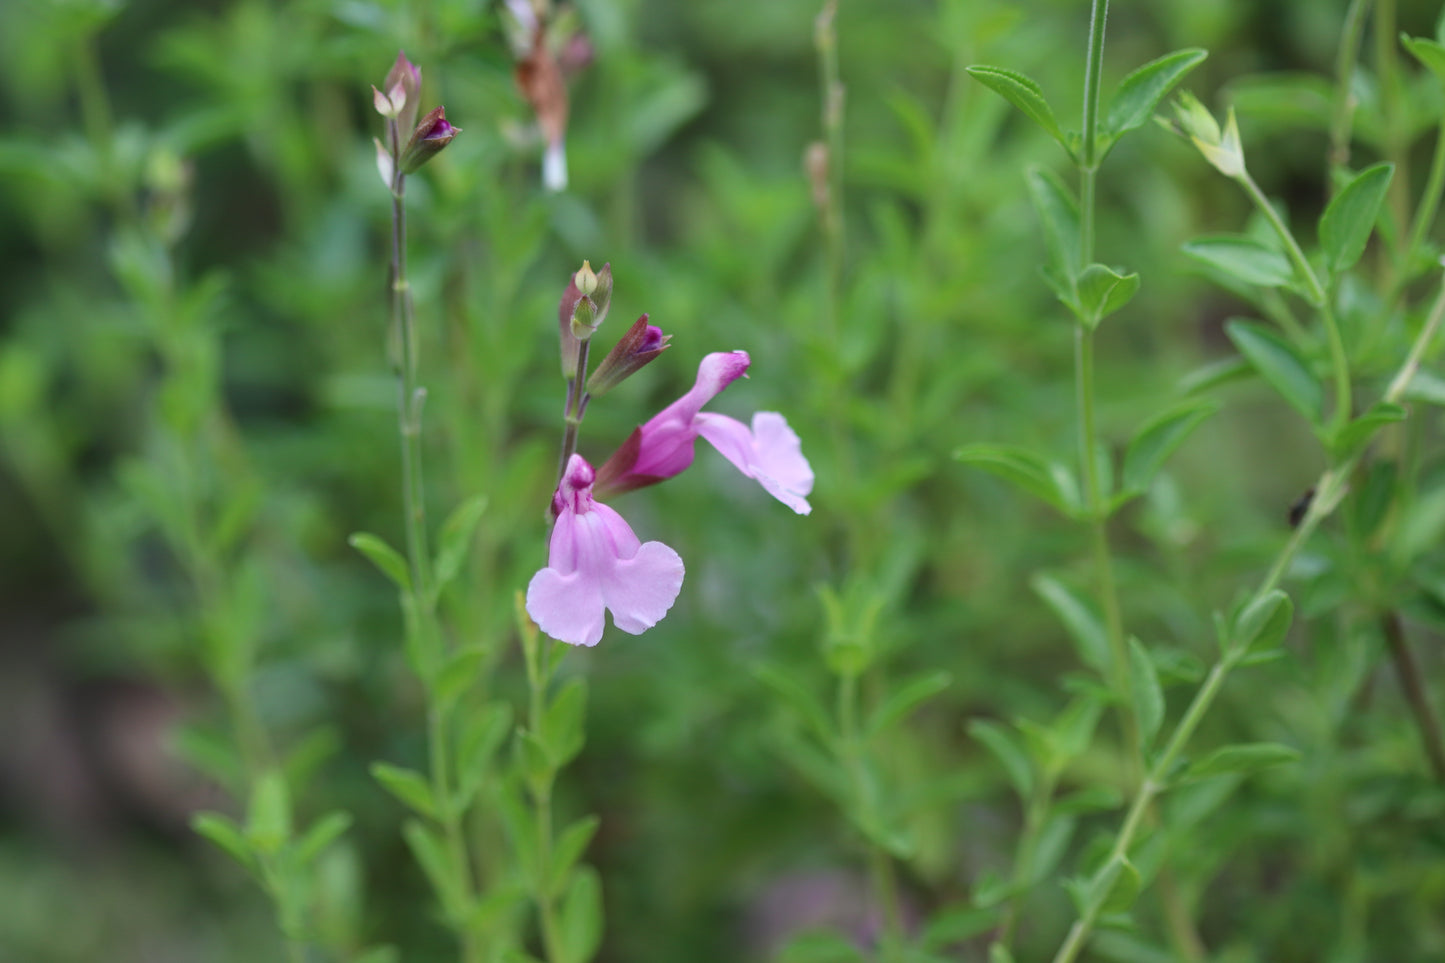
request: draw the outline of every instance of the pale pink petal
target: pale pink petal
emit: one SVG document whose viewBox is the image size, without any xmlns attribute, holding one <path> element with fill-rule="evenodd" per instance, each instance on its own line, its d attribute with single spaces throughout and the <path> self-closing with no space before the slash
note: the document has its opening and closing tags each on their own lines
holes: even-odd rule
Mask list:
<svg viewBox="0 0 1445 963">
<path fill-rule="evenodd" d="M 544 568 L 534 575 L 527 589 L 526 602 L 527 612 L 545 634 L 557 640 L 575 645 L 594 646 L 601 638 L 605 623 L 603 597 L 599 586 L 590 582 L 577 573 L 564 575 L 551 568 Z"/>
<path fill-rule="evenodd" d="M 744 351 L 710 353 L 700 363 L 694 386 L 683 396 L 665 408 L 643 426 L 644 446 L 649 433 L 671 423 L 687 427 L 704 405 L 710 401 L 734 381 L 745 374 L 750 364 L 749 355 Z"/>
<path fill-rule="evenodd" d="M 641 545 L 633 558 L 619 560 L 602 587 L 602 597 L 607 608 L 611 610 L 614 624 L 618 629 L 636 635 L 653 626 L 667 614 L 678 596 L 684 577 L 684 562 L 673 549 L 661 542 L 651 541 Z"/>
<path fill-rule="evenodd" d="M 800 441 L 781 415 L 771 412 L 758 412 L 753 418 L 753 430 L 732 418 L 712 413 L 701 413 L 693 420 L 698 432 L 745 475 L 758 481 L 769 493 L 799 514 L 808 514 L 812 508 L 805 498 L 812 490 L 814 478 L 810 465 L 802 454 Z"/>
</svg>

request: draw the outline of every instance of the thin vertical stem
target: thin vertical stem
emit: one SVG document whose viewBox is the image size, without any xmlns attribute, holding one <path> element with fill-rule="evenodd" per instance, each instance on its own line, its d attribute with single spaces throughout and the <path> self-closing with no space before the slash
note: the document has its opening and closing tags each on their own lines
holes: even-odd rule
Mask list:
<svg viewBox="0 0 1445 963">
<path fill-rule="evenodd" d="M 1409 200 L 1408 137 L 1404 127 L 1405 120 L 1402 108 L 1403 93 L 1397 53 L 1398 37 L 1395 0 L 1377 0 L 1374 9 L 1374 38 L 1376 74 L 1379 82 L 1386 157 L 1395 164 L 1395 173 L 1389 186 L 1388 198 L 1394 222 L 1400 225 L 1407 224 Z"/>
<path fill-rule="evenodd" d="M 427 391 L 419 384 L 419 341 L 407 271 L 405 180 L 400 163 L 400 131 L 396 119 L 387 120 L 387 134 L 393 162 L 391 254 L 392 322 L 399 343 L 398 376 L 398 423 L 402 452 L 403 512 L 410 582 L 407 631 L 415 634 L 426 664 L 419 667 L 426 677 L 432 674 L 447 645 L 438 626 L 426 522 L 422 435 L 422 413 Z M 449 715 L 436 700 L 431 678 L 423 677 L 428 700 L 428 750 L 431 785 L 445 842 L 457 874 L 457 882 L 465 904 L 471 904 L 474 891 L 473 871 L 462 827 L 462 816 L 451 803 Z M 452 921 L 465 963 L 481 961 L 481 948 L 465 921 Z"/>
<path fill-rule="evenodd" d="M 1371 0 L 1352 0 L 1346 14 L 1336 61 L 1336 80 L 1335 109 L 1330 128 L 1329 167 L 1342 167 L 1348 164 L 1351 150 L 1351 130 L 1356 103 L 1353 94 L 1353 80 L 1360 53 L 1365 16 Z M 1326 192 L 1333 194 L 1331 171 L 1326 170 Z"/>
<path fill-rule="evenodd" d="M 1432 706 L 1417 662 L 1407 643 L 1402 622 L 1397 612 L 1389 612 L 1381 616 L 1381 628 L 1404 693 L 1421 734 L 1422 743 L 1436 781 L 1445 782 L 1445 739 L 1442 735 L 1440 721 Z"/>
</svg>

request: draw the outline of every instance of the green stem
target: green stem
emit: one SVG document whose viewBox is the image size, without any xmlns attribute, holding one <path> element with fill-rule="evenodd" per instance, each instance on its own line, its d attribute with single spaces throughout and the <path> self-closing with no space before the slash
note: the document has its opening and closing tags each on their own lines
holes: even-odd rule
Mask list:
<svg viewBox="0 0 1445 963">
<path fill-rule="evenodd" d="M 1173 732 L 1164 750 L 1149 768 L 1132 802 L 1111 851 L 1102 865 L 1107 866 L 1126 857 L 1152 802 L 1165 788 L 1174 763 L 1187 744 L 1218 694 L 1226 676 L 1247 653 L 1233 650 L 1214 665 Z M 1331 514 L 1343 495 L 1345 483 L 1361 456 L 1356 454 L 1337 467 L 1325 470 L 1316 483 L 1316 493 L 1305 516 L 1277 555 L 1266 576 L 1246 604 L 1246 608 L 1275 589 L 1302 546 L 1322 521 Z M 1389 402 L 1397 402 L 1407 387 L 1425 350 L 1433 341 L 1445 316 L 1445 283 L 1425 326 L 1417 337 L 1407 358 L 1384 398 Z M 1096 899 L 1089 903 L 1072 926 L 1052 963 L 1072 963 L 1083 949 L 1102 910 L 1102 901 Z"/>
<path fill-rule="evenodd" d="M 1029 868 L 1033 861 L 1053 796 L 1058 774 L 1051 769 L 1044 772 L 1034 788 L 1025 811 L 1024 822 L 1016 849 L 1011 887 L 1013 894 L 1009 900 L 996 939 L 1007 948 L 1012 948 L 1012 942 L 1025 890 L 1029 882 Z"/>
<path fill-rule="evenodd" d="M 1138 747 L 1138 730 L 1128 689 L 1128 663 L 1122 615 L 1108 542 L 1106 510 L 1096 455 L 1098 444 L 1095 410 L 1095 331 L 1081 323 L 1076 329 L 1075 372 L 1078 445 L 1090 531 L 1091 550 L 1110 654 L 1109 684 L 1115 695 L 1125 754 L 1131 761 Z M 1100 87 L 1108 0 L 1093 0 L 1085 72 L 1083 118 L 1083 143 L 1080 164 L 1080 247 L 1082 267 L 1094 261 L 1096 189 Z"/>
<path fill-rule="evenodd" d="M 835 22 L 838 4 L 836 0 L 827 0 L 815 21 L 815 45 L 819 54 L 820 85 L 822 94 L 821 123 L 827 148 L 827 183 L 826 198 L 822 216 L 826 250 L 827 280 L 825 298 L 825 321 L 830 339 L 836 346 L 841 332 L 840 308 L 844 255 L 845 224 L 842 205 L 845 89 L 841 81 Z"/>
<path fill-rule="evenodd" d="M 1410 267 L 1436 219 L 1445 185 L 1445 122 L 1438 129 L 1434 151 L 1425 187 L 1415 211 L 1407 245 L 1400 255 L 1391 299 L 1392 307 L 1409 278 Z"/>
<path fill-rule="evenodd" d="M 1404 125 L 1404 113 L 1401 108 L 1403 96 L 1397 49 L 1398 38 L 1395 0 L 1377 0 L 1374 11 L 1374 40 L 1376 67 L 1384 126 L 1384 154 L 1395 166 L 1395 173 L 1389 186 L 1388 198 L 1394 223 L 1401 225 L 1407 224 L 1409 199 L 1408 140 Z"/>
<path fill-rule="evenodd" d="M 532 894 L 538 917 L 545 955 L 548 963 L 557 963 L 564 959 L 560 929 L 554 899 L 550 889 L 552 874 L 553 844 L 552 783 L 555 773 L 548 773 L 544 779 L 529 780 L 535 818 L 538 861 L 537 885 Z M 540 732 L 546 709 L 546 695 L 550 682 L 551 653 L 548 649 L 550 643 L 542 644 L 536 631 L 524 631 L 522 640 L 529 688 L 528 726 L 533 734 Z"/>
<path fill-rule="evenodd" d="M 1347 11 L 1336 61 L 1336 80 L 1335 109 L 1330 128 L 1330 144 L 1329 163 L 1331 168 L 1348 165 L 1350 155 L 1352 122 L 1356 104 L 1352 93 L 1353 79 L 1358 62 L 1363 32 L 1364 16 L 1371 0 L 1352 0 Z M 1327 192 L 1333 193 L 1329 186 L 1333 183 L 1330 171 L 1326 171 Z"/>
<path fill-rule="evenodd" d="M 407 271 L 405 177 L 400 168 L 400 132 L 394 119 L 386 124 L 393 162 L 391 254 L 392 322 L 399 342 L 398 377 L 398 422 L 402 453 L 404 527 L 410 578 L 408 632 L 417 633 L 424 664 L 420 666 L 428 701 L 428 749 L 431 786 L 439 812 L 438 816 L 464 904 L 470 905 L 475 895 L 470 856 L 462 829 L 462 816 L 451 803 L 449 719 L 436 698 L 432 679 L 446 644 L 437 621 L 426 519 L 422 435 L 422 413 L 427 391 L 419 384 L 419 341 Z M 463 961 L 480 962 L 482 948 L 463 920 L 449 920 L 459 941 Z"/>
<path fill-rule="evenodd" d="M 557 479 L 559 486 L 566 471 L 566 467 L 577 447 L 581 423 L 590 397 L 584 387 L 587 375 L 590 338 L 580 342 L 578 357 L 578 374 L 568 380 L 566 402 L 564 408 L 564 433 Z"/>
<path fill-rule="evenodd" d="M 1423 746 L 1433 774 L 1437 781 L 1445 783 L 1445 738 L 1442 734 L 1440 722 L 1430 702 L 1428 693 L 1417 662 L 1407 643 L 1402 622 L 1397 612 L 1388 612 L 1381 616 L 1381 628 L 1407 700 L 1420 732 Z"/>
<path fill-rule="evenodd" d="M 1335 394 L 1335 406 L 1332 415 L 1332 429 L 1337 432 L 1350 420 L 1352 408 L 1350 373 L 1342 337 L 1332 309 L 1330 294 L 1321 283 L 1289 228 L 1247 171 L 1243 171 L 1236 178 L 1257 208 L 1267 219 L 1280 239 L 1297 274 L 1306 283 L 1310 300 L 1319 310 L 1330 352 Z"/>
</svg>

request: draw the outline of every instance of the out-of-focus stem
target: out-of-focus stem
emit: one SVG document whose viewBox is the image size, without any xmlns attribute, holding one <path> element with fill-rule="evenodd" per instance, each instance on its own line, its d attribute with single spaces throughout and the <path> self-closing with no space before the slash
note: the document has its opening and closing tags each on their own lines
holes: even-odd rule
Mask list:
<svg viewBox="0 0 1445 963">
<path fill-rule="evenodd" d="M 1356 105 L 1352 90 L 1352 83 L 1359 57 L 1365 16 L 1371 0 L 1352 0 L 1346 14 L 1336 61 L 1336 86 L 1335 109 L 1330 128 L 1330 143 L 1329 164 L 1331 168 L 1344 166 L 1349 162 L 1351 146 L 1351 128 Z M 1326 171 L 1327 193 L 1332 193 L 1330 171 Z"/>
<path fill-rule="evenodd" d="M 1418 665 L 1408 645 L 1401 620 L 1397 613 L 1389 612 L 1381 616 L 1381 628 L 1407 700 L 1421 734 L 1422 743 L 1436 781 L 1445 782 L 1445 739 L 1442 735 L 1440 722 L 1432 706 Z"/>
</svg>

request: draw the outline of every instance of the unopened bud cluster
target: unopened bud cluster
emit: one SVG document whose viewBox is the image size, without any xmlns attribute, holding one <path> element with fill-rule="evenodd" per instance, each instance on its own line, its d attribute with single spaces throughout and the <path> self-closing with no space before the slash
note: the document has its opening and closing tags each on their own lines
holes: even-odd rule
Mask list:
<svg viewBox="0 0 1445 963">
<path fill-rule="evenodd" d="M 388 189 L 396 190 L 398 177 L 414 173 L 452 141 L 461 130 L 448 123 L 444 107 L 437 107 L 418 120 L 420 102 L 421 70 L 407 59 L 404 53 L 399 53 L 396 62 L 388 73 L 382 89 L 373 88 L 373 106 L 387 121 L 387 141 L 375 140 L 378 170 Z M 405 142 L 401 140 L 403 131 L 411 131 Z"/>
</svg>

